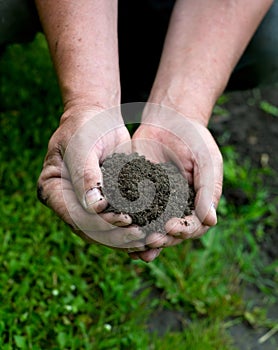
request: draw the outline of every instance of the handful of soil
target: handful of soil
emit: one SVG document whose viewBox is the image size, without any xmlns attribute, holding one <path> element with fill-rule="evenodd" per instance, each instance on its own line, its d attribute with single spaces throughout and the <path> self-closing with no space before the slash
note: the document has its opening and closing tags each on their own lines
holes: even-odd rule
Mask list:
<svg viewBox="0 0 278 350">
<path fill-rule="evenodd" d="M 164 225 L 170 218 L 177 217 L 183 217 L 190 214 L 194 206 L 194 191 L 188 184 L 187 180 L 183 177 L 176 166 L 171 163 L 164 163 L 156 164 L 152 163 L 136 153 L 130 154 L 116 153 L 111 156 L 107 157 L 103 163 L 101 168 L 103 173 L 103 194 L 109 203 L 109 205 L 104 212 L 127 213 L 132 219 L 132 223 L 141 226 L 146 233 L 157 232 L 165 233 Z"/>
</svg>

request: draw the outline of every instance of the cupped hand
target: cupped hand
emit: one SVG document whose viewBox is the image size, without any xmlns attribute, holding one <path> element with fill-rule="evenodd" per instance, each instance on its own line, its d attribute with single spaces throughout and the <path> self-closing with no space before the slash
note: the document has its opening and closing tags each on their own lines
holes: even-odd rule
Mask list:
<svg viewBox="0 0 278 350">
<path fill-rule="evenodd" d="M 132 140 L 133 150 L 143 155 L 152 162 L 172 162 L 176 164 L 180 170 L 182 174 L 194 188 L 196 195 L 194 204 L 195 208 L 191 215 L 183 218 L 173 218 L 168 221 L 165 226 L 167 234 L 153 233 L 146 238 L 146 243 L 150 251 L 132 253 L 131 257 L 151 260 L 155 258 L 163 247 L 175 245 L 181 243 L 184 239 L 197 238 L 203 235 L 209 228 L 217 223 L 216 209 L 218 205 L 222 191 L 222 181 L 223 173 L 222 156 L 212 136 L 207 128 L 199 122 L 181 115 L 171 109 L 153 104 L 147 104 L 143 114 L 142 123 L 133 136 Z"/>
<path fill-rule="evenodd" d="M 77 111 L 68 111 L 62 116 L 60 125 L 49 141 L 48 149 L 41 174 L 38 181 L 38 195 L 41 201 L 48 206 L 80 236 L 87 241 L 101 244 L 124 251 L 131 252 L 145 249 L 142 240 L 145 236 L 138 226 L 131 225 L 131 218 L 127 215 L 111 213 L 102 213 L 108 204 L 101 191 L 102 183 L 102 175 L 100 165 L 107 156 L 116 151 L 130 152 L 130 135 L 123 122 L 119 108 L 114 108 L 106 111 L 100 111 L 96 109 Z"/>
</svg>

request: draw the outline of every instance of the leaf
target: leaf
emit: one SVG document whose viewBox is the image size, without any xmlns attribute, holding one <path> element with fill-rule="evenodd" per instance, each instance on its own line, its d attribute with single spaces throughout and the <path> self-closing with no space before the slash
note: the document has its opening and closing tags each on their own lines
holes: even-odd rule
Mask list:
<svg viewBox="0 0 278 350">
<path fill-rule="evenodd" d="M 16 344 L 18 348 L 23 349 L 27 348 L 26 341 L 25 337 L 23 336 L 15 335 L 14 338 Z"/>
<path fill-rule="evenodd" d="M 65 348 L 67 341 L 67 334 L 64 332 L 60 332 L 57 337 L 57 339 L 58 343 L 61 348 Z"/>
<path fill-rule="evenodd" d="M 275 106 L 266 101 L 261 101 L 260 104 L 260 109 L 267 113 L 268 114 L 269 114 L 275 117 L 278 117 L 278 107 Z"/>
</svg>

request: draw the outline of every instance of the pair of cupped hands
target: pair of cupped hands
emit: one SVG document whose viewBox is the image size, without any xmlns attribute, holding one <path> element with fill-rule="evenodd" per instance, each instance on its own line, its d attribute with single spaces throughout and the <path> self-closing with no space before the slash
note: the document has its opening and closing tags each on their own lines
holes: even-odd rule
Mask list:
<svg viewBox="0 0 278 350">
<path fill-rule="evenodd" d="M 96 108 L 73 109 L 65 112 L 62 116 L 59 126 L 49 141 L 48 150 L 38 182 L 38 192 L 40 200 L 48 206 L 82 238 L 90 243 L 100 244 L 127 252 L 132 259 L 140 259 L 147 262 L 154 260 L 164 247 L 176 245 L 187 239 L 200 237 L 212 226 L 217 223 L 216 209 L 222 192 L 222 158 L 219 150 L 213 138 L 205 125 L 198 121 L 179 114 L 175 111 L 155 104 L 147 104 L 144 109 L 141 122 L 132 138 L 123 120 L 120 107 L 103 110 Z M 195 201 L 195 209 L 190 216 L 183 218 L 172 218 L 165 225 L 166 234 L 156 232 L 146 235 L 140 227 L 132 224 L 132 219 L 127 214 L 103 213 L 108 203 L 101 190 L 103 179 L 101 169 L 101 165 L 105 158 L 115 152 L 122 152 L 126 153 L 137 152 L 153 162 L 158 163 L 171 161 L 176 164 L 183 175 L 194 188 L 196 194 Z"/>
</svg>

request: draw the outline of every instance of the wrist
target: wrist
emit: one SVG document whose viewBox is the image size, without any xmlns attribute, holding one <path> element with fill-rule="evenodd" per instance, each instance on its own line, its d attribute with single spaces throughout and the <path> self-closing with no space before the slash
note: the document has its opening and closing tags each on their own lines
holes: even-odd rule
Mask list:
<svg viewBox="0 0 278 350">
<path fill-rule="evenodd" d="M 108 114 L 110 119 L 112 119 L 119 124 L 124 124 L 123 118 L 121 112 L 120 103 L 113 105 L 112 102 L 106 100 L 101 102 L 98 100 L 88 98 L 83 96 L 84 97 L 73 100 L 69 103 L 65 105 L 63 113 L 60 120 L 60 125 L 70 120 L 70 123 L 78 124 L 79 126 L 91 119 L 92 117 L 100 118 L 104 115 Z"/>
<path fill-rule="evenodd" d="M 86 91 L 82 90 L 74 91 L 68 88 L 62 89 L 64 109 L 64 113 L 70 110 L 87 110 L 92 108 L 99 110 L 104 110 L 109 109 L 115 106 L 120 106 L 120 86 L 116 86 L 113 88 L 105 88 L 102 86 L 96 84 L 89 87 Z"/>
<path fill-rule="evenodd" d="M 219 95 L 218 91 L 204 87 L 209 85 L 189 78 L 187 81 L 181 81 L 180 77 L 175 78 L 174 76 L 168 81 L 156 81 L 154 85 L 149 98 L 149 102 L 161 105 L 167 107 L 176 111 L 180 114 L 196 121 L 205 126 L 207 126 L 215 104 Z"/>
</svg>

